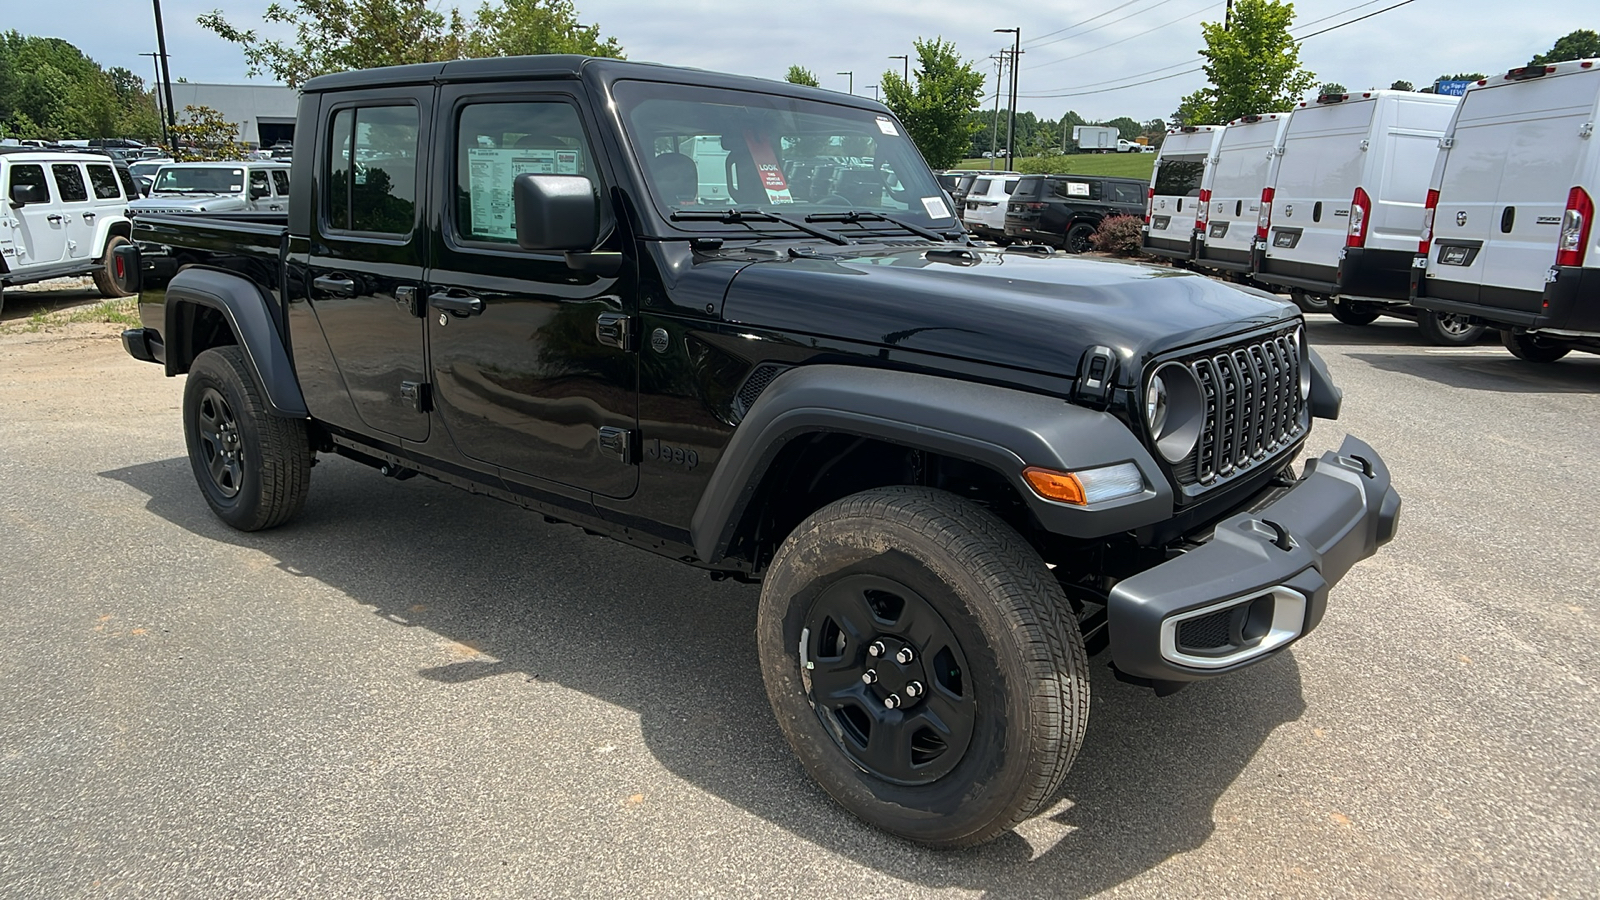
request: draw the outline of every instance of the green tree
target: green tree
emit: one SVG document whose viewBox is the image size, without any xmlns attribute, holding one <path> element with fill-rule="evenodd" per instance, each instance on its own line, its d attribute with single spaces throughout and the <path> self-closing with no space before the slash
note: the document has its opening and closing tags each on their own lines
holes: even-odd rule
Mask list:
<svg viewBox="0 0 1600 900">
<path fill-rule="evenodd" d="M 598 25 L 582 25 L 572 0 L 503 0 L 483 3 L 469 22 L 457 8 L 442 13 L 431 0 L 291 0 L 270 3 L 263 16 L 264 22 L 291 26 L 296 36 L 288 41 L 263 39 L 252 30 L 234 25 L 218 9 L 198 18 L 201 25 L 242 48 L 250 75 L 269 74 L 293 88 L 318 75 L 355 69 L 466 58 L 530 54 L 567 53 L 622 58 L 622 49 L 614 38 L 602 37 Z"/>
<path fill-rule="evenodd" d="M 916 39 L 914 43 L 917 60 L 913 73 L 916 82 L 915 89 L 898 73 L 886 70 L 880 78 L 884 102 L 901 120 L 928 163 L 935 168 L 947 168 L 962 159 L 971 143 L 967 120 L 983 91 L 986 78 L 956 54 L 954 44 L 937 37 L 932 40 Z"/>
<path fill-rule="evenodd" d="M 1348 93 L 1348 89 L 1342 84 L 1337 82 L 1329 82 L 1321 85 L 1317 90 L 1318 95 L 1336 95 Z"/>
<path fill-rule="evenodd" d="M 52 139 L 73 139 L 120 136 L 147 138 L 159 132 L 159 123 L 154 116 L 152 99 L 140 80 L 125 69 L 105 70 L 68 42 L 59 39 L 25 36 L 13 30 L 0 36 L 0 131 L 7 136 Z M 155 132 L 145 132 L 145 124 L 155 125 Z"/>
<path fill-rule="evenodd" d="M 1441 81 L 1475 81 L 1484 79 L 1488 76 L 1482 73 L 1459 73 L 1451 75 L 1441 75 L 1434 79 L 1435 84 Z"/>
<path fill-rule="evenodd" d="M 817 76 L 811 71 L 799 65 L 791 65 L 784 78 L 787 83 L 816 87 L 820 86 Z"/>
<path fill-rule="evenodd" d="M 1413 83 L 1405 80 L 1396 80 L 1390 86 L 1389 90 L 1406 91 L 1410 92 L 1415 90 Z"/>
<path fill-rule="evenodd" d="M 1536 55 L 1529 61 L 1528 65 L 1544 65 L 1566 61 L 1600 57 L 1600 34 L 1593 30 L 1580 29 L 1571 32 L 1557 40 L 1549 51 Z"/>
<path fill-rule="evenodd" d="M 225 118 L 222 113 L 210 107 L 189 105 L 183 109 L 181 119 L 172 131 L 174 158 L 180 161 L 202 161 L 240 159 L 246 151 L 238 142 L 238 126 Z"/>
<path fill-rule="evenodd" d="M 1233 5 L 1231 28 L 1215 22 L 1201 24 L 1206 48 L 1198 53 L 1207 60 L 1203 68 L 1211 84 L 1184 98 L 1172 117 L 1185 124 L 1226 122 L 1243 115 L 1287 108 L 1315 84 L 1315 76 L 1300 65 L 1297 44 L 1288 32 L 1294 16 L 1294 5 L 1273 0 L 1239 0 Z"/>
</svg>

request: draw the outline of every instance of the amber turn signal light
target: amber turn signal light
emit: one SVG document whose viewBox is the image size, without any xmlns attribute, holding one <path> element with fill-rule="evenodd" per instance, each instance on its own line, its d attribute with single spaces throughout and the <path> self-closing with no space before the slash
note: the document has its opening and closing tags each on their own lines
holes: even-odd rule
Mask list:
<svg viewBox="0 0 1600 900">
<path fill-rule="evenodd" d="M 1083 506 L 1087 503 L 1083 486 L 1076 475 L 1037 467 L 1028 467 L 1023 470 L 1023 477 L 1033 489 L 1044 498 Z"/>
</svg>

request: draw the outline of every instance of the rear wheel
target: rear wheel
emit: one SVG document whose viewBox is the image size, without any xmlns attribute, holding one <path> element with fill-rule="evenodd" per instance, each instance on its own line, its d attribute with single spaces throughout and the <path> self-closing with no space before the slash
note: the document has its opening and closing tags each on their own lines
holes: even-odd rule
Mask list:
<svg viewBox="0 0 1600 900">
<path fill-rule="evenodd" d="M 1379 313 L 1363 305 L 1345 300 L 1336 299 L 1330 302 L 1329 311 L 1337 321 L 1347 325 L 1356 326 L 1364 326 L 1370 324 L 1379 318 Z"/>
<path fill-rule="evenodd" d="M 118 298 L 127 296 L 131 293 L 122 289 L 115 278 L 115 265 L 114 250 L 118 247 L 129 243 L 128 238 L 120 235 L 113 235 L 107 240 L 100 266 L 93 273 L 94 283 L 101 296 L 107 298 Z"/>
<path fill-rule="evenodd" d="M 1081 745 L 1089 709 L 1088 671 L 1081 636 L 1063 592 L 1038 554 L 1011 528 L 980 507 L 944 492 L 920 487 L 889 487 L 862 492 L 824 507 L 798 526 L 779 549 L 764 579 L 757 622 L 758 646 L 766 689 L 781 728 L 804 767 L 835 800 L 866 822 L 902 837 L 940 847 L 968 846 L 991 840 L 1030 816 L 1052 797 Z"/>
<path fill-rule="evenodd" d="M 1425 339 L 1436 345 L 1445 346 L 1456 346 L 1469 345 L 1479 341 L 1485 330 L 1484 326 L 1472 323 L 1470 316 L 1433 312 L 1425 312 L 1418 318 L 1418 326 Z"/>
<path fill-rule="evenodd" d="M 1500 332 L 1503 346 L 1517 358 L 1530 362 L 1547 363 L 1553 362 L 1567 355 L 1571 348 L 1547 343 L 1535 336 L 1507 329 Z"/>
<path fill-rule="evenodd" d="M 1292 301 L 1304 312 L 1313 313 L 1326 313 L 1330 311 L 1331 302 L 1326 296 L 1308 293 L 1303 291 L 1293 291 L 1290 296 Z"/>
<path fill-rule="evenodd" d="M 1092 248 L 1091 239 L 1095 231 L 1095 226 L 1087 223 L 1079 223 L 1074 225 L 1067 231 L 1064 241 L 1064 249 L 1075 254 L 1081 254 Z"/>
</svg>

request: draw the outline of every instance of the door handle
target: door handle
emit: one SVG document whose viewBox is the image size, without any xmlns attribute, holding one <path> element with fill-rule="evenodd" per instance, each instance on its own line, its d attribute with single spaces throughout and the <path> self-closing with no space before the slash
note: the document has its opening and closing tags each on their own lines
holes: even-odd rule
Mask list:
<svg viewBox="0 0 1600 900">
<path fill-rule="evenodd" d="M 65 217 L 59 214 L 52 213 L 45 217 L 48 222 L 55 223 L 60 223 L 64 221 Z"/>
<path fill-rule="evenodd" d="M 429 305 L 433 308 L 461 315 L 474 315 L 479 314 L 483 311 L 484 305 L 481 298 L 458 290 L 434 293 L 429 295 Z"/>
<path fill-rule="evenodd" d="M 86 222 L 91 222 L 97 217 L 97 213 L 93 212 L 83 212 L 83 217 Z"/>
<path fill-rule="evenodd" d="M 353 297 L 356 292 L 356 285 L 353 279 L 346 277 L 331 275 L 320 275 L 313 278 L 313 289 L 332 295 L 346 297 Z"/>
</svg>

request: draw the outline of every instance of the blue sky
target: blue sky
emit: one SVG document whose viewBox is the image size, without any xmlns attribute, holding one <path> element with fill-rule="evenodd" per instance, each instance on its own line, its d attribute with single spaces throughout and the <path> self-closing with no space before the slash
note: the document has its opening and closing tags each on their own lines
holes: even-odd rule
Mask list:
<svg viewBox="0 0 1600 900">
<path fill-rule="evenodd" d="M 981 3 L 950 0 L 826 0 L 757 6 L 738 0 L 577 0 L 580 17 L 619 39 L 630 58 L 776 78 L 796 63 L 819 73 L 823 86 L 844 91 L 850 79 L 835 72 L 853 71 L 855 92 L 870 96 L 881 72 L 902 66 L 891 54 L 909 53 L 915 37 L 943 36 L 993 80 L 994 64 L 986 59 L 1011 41 L 992 29 L 1022 27 L 1021 108 L 1054 119 L 1070 108 L 1093 121 L 1125 114 L 1141 120 L 1169 115 L 1180 97 L 1204 85 L 1203 75 L 1183 72 L 1199 64 L 1200 22 L 1221 19 L 1223 0 L 989 0 Z M 1414 0 L 1402 6 L 1305 41 L 1301 61 L 1323 81 L 1337 81 L 1355 90 L 1387 86 L 1397 78 L 1422 83 L 1442 73 L 1468 70 L 1493 72 L 1519 65 L 1572 29 L 1600 29 L 1600 3 L 1591 0 L 1547 0 L 1521 4 L 1502 0 Z M 136 54 L 155 50 L 153 17 L 147 0 L 91 0 L 105 14 L 63 15 L 60 5 L 9 0 L 0 27 L 69 40 L 104 66 L 123 65 L 150 79 L 152 61 Z M 196 25 L 195 17 L 222 4 L 236 25 L 258 27 L 268 0 L 164 0 L 163 11 L 174 76 L 202 82 L 244 82 L 246 66 L 238 50 Z M 1400 0 L 1304 0 L 1296 5 L 1296 34 L 1307 34 L 1390 6 Z M 1151 83 L 1109 90 L 1159 77 Z"/>
</svg>

